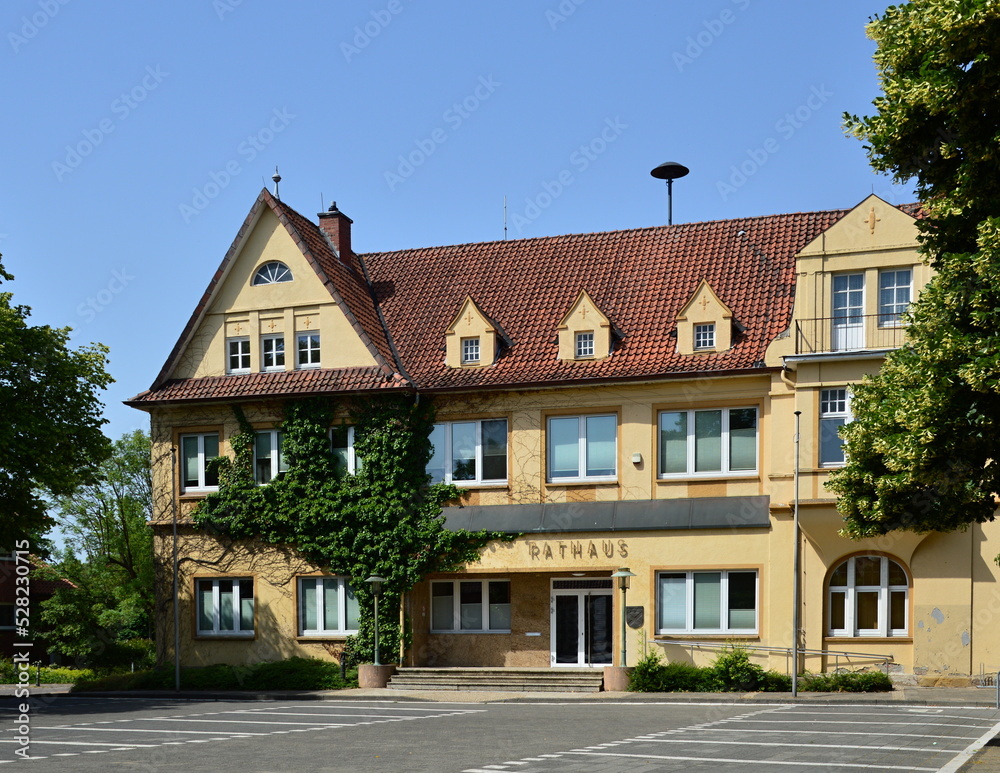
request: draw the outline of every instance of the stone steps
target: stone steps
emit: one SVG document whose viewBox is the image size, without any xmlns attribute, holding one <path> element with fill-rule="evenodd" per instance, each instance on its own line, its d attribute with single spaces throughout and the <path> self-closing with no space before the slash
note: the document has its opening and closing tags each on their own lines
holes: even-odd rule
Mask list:
<svg viewBox="0 0 1000 773">
<path fill-rule="evenodd" d="M 388 683 L 388 689 L 411 690 L 437 690 L 539 692 L 600 692 L 603 688 L 603 669 L 507 668 L 400 668 Z"/>
</svg>

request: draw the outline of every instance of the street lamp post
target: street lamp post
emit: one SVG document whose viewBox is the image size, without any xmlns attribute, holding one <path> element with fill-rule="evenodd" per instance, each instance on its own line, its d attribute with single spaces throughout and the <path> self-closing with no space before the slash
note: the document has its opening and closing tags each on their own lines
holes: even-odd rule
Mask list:
<svg viewBox="0 0 1000 773">
<path fill-rule="evenodd" d="M 374 598 L 374 666 L 380 666 L 379 641 L 379 627 L 378 604 L 382 589 L 382 583 L 386 581 L 383 577 L 376 575 L 372 575 L 365 581 L 372 586 L 372 591 Z"/>
<path fill-rule="evenodd" d="M 622 593 L 621 620 L 621 652 L 620 665 L 625 668 L 627 664 L 626 645 L 626 596 L 630 582 L 630 578 L 637 575 L 631 572 L 627 567 L 622 567 L 610 576 L 618 579 L 618 586 Z"/>
</svg>

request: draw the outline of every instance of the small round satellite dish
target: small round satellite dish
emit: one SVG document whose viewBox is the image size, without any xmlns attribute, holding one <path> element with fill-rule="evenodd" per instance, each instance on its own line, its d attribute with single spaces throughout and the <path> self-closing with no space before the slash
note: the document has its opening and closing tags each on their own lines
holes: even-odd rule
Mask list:
<svg viewBox="0 0 1000 773">
<path fill-rule="evenodd" d="M 690 170 L 685 166 L 679 163 L 669 161 L 661 164 L 655 168 L 650 172 L 651 176 L 658 179 L 669 180 L 680 178 L 687 175 Z"/>
</svg>

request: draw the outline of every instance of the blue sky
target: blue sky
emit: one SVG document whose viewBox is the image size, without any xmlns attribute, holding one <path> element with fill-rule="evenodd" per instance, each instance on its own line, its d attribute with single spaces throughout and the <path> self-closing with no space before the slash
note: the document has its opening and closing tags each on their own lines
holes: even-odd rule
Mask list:
<svg viewBox="0 0 1000 773">
<path fill-rule="evenodd" d="M 97 340 L 111 346 L 112 387 L 104 394 L 110 436 L 148 425 L 146 415 L 120 403 L 150 385 L 261 188 L 279 166 L 281 199 L 311 218 L 333 199 L 354 221 L 354 248 L 364 252 L 503 238 L 503 198 L 507 196 L 509 238 L 641 227 L 666 223 L 666 186 L 648 175 L 651 168 L 670 159 L 692 168 L 674 187 L 674 223 L 853 206 L 873 191 L 895 204 L 913 200 L 913 192 L 871 172 L 861 143 L 843 134 L 842 113 L 870 113 L 879 89 L 864 24 L 885 6 L 871 0 L 793 3 L 760 0 L 656 1 L 545 0 L 492 3 L 404 0 L 340 3 L 326 1 L 196 0 L 175 3 L 63 0 L 6 0 L 0 18 L 5 173 L 0 188 L 0 248 L 16 302 L 33 307 L 33 323 L 72 327 L 75 345 Z"/>
</svg>

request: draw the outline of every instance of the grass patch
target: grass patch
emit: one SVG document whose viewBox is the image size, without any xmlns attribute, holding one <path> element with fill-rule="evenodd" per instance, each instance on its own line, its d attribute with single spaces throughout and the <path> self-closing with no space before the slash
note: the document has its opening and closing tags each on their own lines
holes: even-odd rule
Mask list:
<svg viewBox="0 0 1000 773">
<path fill-rule="evenodd" d="M 339 663 L 310 658 L 295 657 L 287 660 L 235 666 L 221 664 L 198 668 L 181 668 L 181 689 L 217 691 L 242 690 L 248 691 L 265 690 L 322 690 L 341 689 L 357 686 L 357 669 L 348 669 L 345 679 L 341 679 Z M 152 669 L 131 674 L 120 674 L 81 680 L 75 683 L 73 691 L 138 690 L 173 690 L 175 683 L 174 669 Z"/>
<path fill-rule="evenodd" d="M 642 658 L 633 670 L 630 679 L 629 690 L 639 692 L 787 692 L 791 691 L 791 676 L 771 670 L 767 671 L 750 661 L 751 650 L 738 645 L 725 647 L 710 666 L 701 667 L 679 662 L 664 662 L 658 652 L 652 651 Z M 798 686 L 800 691 L 823 692 L 864 692 L 891 691 L 893 687 L 889 676 L 879 670 L 870 672 L 827 674 L 804 674 L 799 677 Z"/>
</svg>

